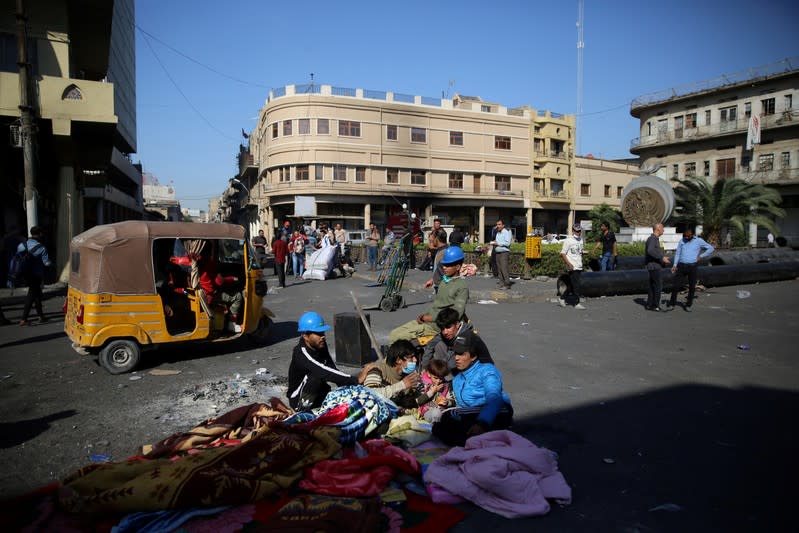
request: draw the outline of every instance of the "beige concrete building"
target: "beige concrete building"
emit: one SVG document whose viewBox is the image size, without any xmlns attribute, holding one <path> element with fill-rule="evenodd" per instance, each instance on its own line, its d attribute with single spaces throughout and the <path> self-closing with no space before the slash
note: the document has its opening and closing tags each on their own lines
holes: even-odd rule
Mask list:
<svg viewBox="0 0 799 533">
<path fill-rule="evenodd" d="M 349 229 L 361 228 L 374 221 L 382 230 L 400 225 L 401 204 L 405 203 L 424 222 L 438 216 L 445 223 L 480 233 L 482 240 L 500 216 L 521 237 L 531 226 L 567 225 L 573 197 L 574 158 L 573 154 L 574 118 L 524 107 L 511 108 L 476 97 L 458 95 L 448 99 L 321 85 L 291 85 L 271 91 L 244 154 L 239 154 L 240 176 L 230 182 L 234 191 L 226 195 L 247 215 L 254 230 L 261 223 L 269 233 L 287 217 L 342 223 Z"/>
<path fill-rule="evenodd" d="M 590 156 L 586 157 L 578 156 L 575 160 L 576 176 L 574 182 L 573 206 L 575 213 L 575 221 L 587 220 L 587 214 L 593 207 L 604 203 L 618 211 L 621 207 L 621 200 L 624 187 L 628 185 L 630 181 L 640 175 L 638 160 L 627 160 L 617 161 L 597 159 Z"/>
<path fill-rule="evenodd" d="M 694 175 L 702 175 L 714 180 L 735 177 L 775 187 L 780 191 L 788 216 L 778 222 L 788 242 L 799 242 L 799 106 L 799 57 L 783 61 L 710 80 L 639 97 L 631 105 L 631 114 L 640 120 L 640 136 L 632 141 L 631 152 L 641 157 L 641 167 L 653 170 L 664 179 Z M 750 244 L 765 240 L 765 234 L 750 230 Z M 753 145 L 746 145 L 751 125 L 753 129 Z"/>
<path fill-rule="evenodd" d="M 32 67 L 29 85 L 30 104 L 34 117 L 35 188 L 38 193 L 38 223 L 44 230 L 51 257 L 55 257 L 61 278 L 66 279 L 69 259 L 68 243 L 72 236 L 93 225 L 141 217 L 143 212 L 141 169 L 131 163 L 130 154 L 136 151 L 134 0 L 100 0 L 89 2 L 74 0 L 25 0 L 28 62 Z M 3 2 L 0 12 L 0 182 L 3 212 L 2 225 L 4 233 L 14 228 L 23 233 L 27 230 L 23 204 L 24 174 L 22 140 L 19 135 L 20 95 L 15 2 Z"/>
</svg>

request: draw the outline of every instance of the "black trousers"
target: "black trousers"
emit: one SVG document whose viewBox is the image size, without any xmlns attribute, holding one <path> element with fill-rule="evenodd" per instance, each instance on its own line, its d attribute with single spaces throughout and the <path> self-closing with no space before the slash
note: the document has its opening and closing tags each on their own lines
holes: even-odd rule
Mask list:
<svg viewBox="0 0 799 533">
<path fill-rule="evenodd" d="M 275 262 L 275 269 L 277 273 L 279 279 L 279 283 L 280 287 L 285 288 L 286 271 L 285 267 L 285 263 L 279 263 Z"/>
<path fill-rule="evenodd" d="M 649 308 L 654 308 L 659 307 L 659 303 L 662 291 L 662 284 L 661 269 L 648 270 L 649 279 L 648 288 L 648 297 L 646 306 Z"/>
<path fill-rule="evenodd" d="M 572 293 L 575 300 L 575 305 L 579 303 L 581 296 L 581 278 L 582 270 L 570 270 L 569 273 L 569 278 L 571 286 Z"/>
<path fill-rule="evenodd" d="M 468 438 L 467 431 L 476 423 L 482 407 L 476 407 L 474 408 L 456 408 L 444 412 L 440 421 L 434 423 L 432 431 L 433 435 L 446 444 L 450 446 L 463 446 Z M 513 418 L 513 409 L 511 405 L 505 404 L 498 414 L 488 431 L 507 429 L 512 426 Z"/>
<path fill-rule="evenodd" d="M 45 316 L 43 312 L 42 303 L 43 294 L 42 291 L 42 278 L 38 276 L 30 276 L 25 278 L 28 286 L 27 294 L 24 303 L 22 318 L 22 320 L 27 320 L 32 306 L 34 306 L 39 317 L 43 319 Z"/>
<path fill-rule="evenodd" d="M 687 277 L 689 290 L 686 302 L 687 307 L 691 306 L 695 296 L 695 291 L 697 280 L 697 264 L 691 264 L 679 263 L 672 282 L 673 283 L 670 301 L 670 305 L 673 306 L 676 304 L 678 293 L 684 285 Z"/>
</svg>

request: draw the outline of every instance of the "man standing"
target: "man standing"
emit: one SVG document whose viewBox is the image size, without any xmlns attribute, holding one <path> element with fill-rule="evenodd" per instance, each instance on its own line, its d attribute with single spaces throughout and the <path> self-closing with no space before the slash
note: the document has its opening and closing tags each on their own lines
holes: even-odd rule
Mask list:
<svg viewBox="0 0 799 533">
<path fill-rule="evenodd" d="M 498 276 L 498 284 L 500 288 L 506 290 L 510 288 L 509 271 L 509 255 L 512 237 L 511 232 L 504 226 L 504 221 L 500 219 L 496 223 L 496 233 L 495 240 L 489 243 L 494 246 L 493 254 L 496 261 Z"/>
<path fill-rule="evenodd" d="M 347 240 L 347 232 L 342 227 L 340 223 L 335 224 L 334 237 L 336 243 L 339 247 L 340 252 L 343 256 L 344 252 L 344 247 Z"/>
<path fill-rule="evenodd" d="M 608 222 L 601 222 L 600 227 L 601 233 L 594 247 L 595 252 L 601 244 L 602 248 L 602 255 L 600 259 L 600 271 L 610 271 L 614 270 L 614 264 L 617 253 L 617 242 L 614 233 L 610 231 Z"/>
<path fill-rule="evenodd" d="M 286 287 L 285 283 L 286 275 L 286 261 L 288 253 L 288 245 L 285 237 L 282 236 L 275 239 L 272 245 L 272 251 L 274 255 L 275 267 L 279 279 L 279 283 L 282 288 Z"/>
<path fill-rule="evenodd" d="M 45 273 L 44 269 L 52 264 L 45 247 L 41 242 L 42 232 L 36 225 L 30 228 L 30 238 L 25 242 L 18 244 L 17 253 L 22 253 L 26 251 L 29 255 L 27 270 L 22 272 L 28 287 L 23 309 L 23 313 L 19 326 L 25 326 L 29 325 L 28 317 L 32 306 L 34 305 L 41 323 L 48 321 L 42 309 L 42 287 Z"/>
<path fill-rule="evenodd" d="M 258 235 L 252 239 L 252 244 L 255 249 L 255 253 L 259 264 L 259 266 L 263 267 L 265 262 L 267 241 L 264 235 L 264 231 L 259 229 Z"/>
<path fill-rule="evenodd" d="M 320 406 L 330 389 L 328 382 L 341 386 L 362 384 L 374 364 L 367 364 L 356 377 L 343 372 L 338 369 L 327 348 L 325 334 L 330 328 L 319 313 L 310 311 L 303 314 L 298 322 L 299 341 L 293 352 L 288 374 L 288 383 L 287 394 L 290 406 L 297 411 L 306 411 Z"/>
<path fill-rule="evenodd" d="M 709 257 L 714 251 L 714 247 L 699 237 L 695 237 L 693 228 L 686 228 L 683 234 L 683 239 L 679 242 L 675 253 L 673 265 L 671 270 L 674 275 L 671 296 L 668 306 L 672 308 L 676 305 L 677 296 L 687 277 L 689 290 L 684 310 L 690 313 L 695 294 L 697 279 L 697 264 L 699 259 Z"/>
<path fill-rule="evenodd" d="M 370 223 L 369 228 L 369 232 L 367 236 L 367 259 L 370 266 L 370 270 L 372 271 L 376 270 L 377 263 L 378 247 L 380 237 L 380 233 L 377 229 L 375 223 Z"/>
<path fill-rule="evenodd" d="M 461 231 L 460 227 L 456 226 L 450 234 L 449 237 L 449 244 L 455 246 L 461 246 L 465 241 L 465 234 Z"/>
<path fill-rule="evenodd" d="M 645 309 L 657 312 L 661 311 L 659 305 L 662 292 L 662 266 L 671 264 L 669 258 L 663 254 L 659 239 L 664 231 L 663 224 L 659 223 L 653 226 L 653 233 L 647 238 L 645 249 L 645 263 L 649 278 L 648 297 Z"/>
<path fill-rule="evenodd" d="M 580 282 L 583 265 L 582 255 L 584 250 L 584 244 L 581 235 L 582 229 L 580 224 L 575 223 L 572 227 L 572 234 L 564 240 L 561 251 L 560 256 L 567 268 L 572 292 L 575 298 L 575 309 L 585 310 L 587 308 L 580 303 Z M 559 302 L 560 307 L 566 307 L 566 303 L 564 299 L 560 297 Z"/>
<path fill-rule="evenodd" d="M 775 238 L 772 232 L 767 233 L 767 239 L 768 247 L 771 248 L 775 246 Z"/>
</svg>

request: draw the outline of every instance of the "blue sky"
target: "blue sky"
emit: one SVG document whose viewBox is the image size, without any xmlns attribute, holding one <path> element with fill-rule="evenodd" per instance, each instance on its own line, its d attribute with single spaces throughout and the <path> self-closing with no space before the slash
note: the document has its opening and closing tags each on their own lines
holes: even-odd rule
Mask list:
<svg viewBox="0 0 799 533">
<path fill-rule="evenodd" d="M 525 105 L 567 114 L 577 112 L 577 1 L 512 0 L 443 2 L 434 0 L 278 2 L 274 1 L 136 0 L 138 155 L 146 171 L 157 176 L 161 184 L 173 183 L 184 207 L 207 209 L 208 198 L 219 196 L 234 173 L 242 128 L 249 133 L 271 87 L 308 82 L 312 72 L 317 83 L 440 97 L 444 92 L 474 95 L 511 107 Z M 630 140 L 638 135 L 638 122 L 629 115 L 629 102 L 637 96 L 729 74 L 799 55 L 796 22 L 799 18 L 799 3 L 791 1 L 675 0 L 652 2 L 645 0 L 585 0 L 583 95 L 583 115 L 579 120 L 579 154 L 613 159 L 629 157 Z"/>
</svg>

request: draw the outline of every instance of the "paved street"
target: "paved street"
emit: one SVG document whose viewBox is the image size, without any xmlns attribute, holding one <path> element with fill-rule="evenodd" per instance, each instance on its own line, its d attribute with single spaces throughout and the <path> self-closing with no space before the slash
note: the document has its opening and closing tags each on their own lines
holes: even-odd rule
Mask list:
<svg viewBox="0 0 799 533">
<path fill-rule="evenodd" d="M 588 311 L 562 308 L 546 300 L 554 295 L 554 283 L 519 281 L 513 290 L 526 294 L 527 303 L 469 304 L 468 313 L 491 349 L 515 407 L 518 433 L 559 453 L 561 469 L 575 494 L 572 506 L 555 508 L 544 518 L 511 521 L 469 506 L 470 516 L 455 531 L 483 531 L 490 527 L 511 531 L 779 531 L 796 522 L 791 513 L 798 462 L 795 451 L 799 446 L 795 428 L 799 413 L 799 375 L 795 355 L 799 340 L 798 281 L 711 289 L 700 294 L 693 313 L 678 310 L 659 314 L 644 312 L 638 295 L 587 300 Z M 187 428 L 218 411 L 229 407 L 194 398 L 191 391 L 210 383 L 230 384 L 254 376 L 256 368 L 265 367 L 277 378 L 285 377 L 299 314 L 306 309 L 318 310 L 332 323 L 334 313 L 353 311 L 349 291 L 354 291 L 364 305 L 378 302 L 382 289 L 365 286 L 364 278 L 301 283 L 269 294 L 266 304 L 277 313 L 273 344 L 257 350 L 246 342 L 161 349 L 149 354 L 144 367 L 134 375 L 110 376 L 92 360 L 73 353 L 58 321 L 26 328 L 0 327 L 0 459 L 6 467 L 0 475 L 0 495 L 8 497 L 57 479 L 102 453 L 119 460 L 136 452 L 138 446 Z M 393 313 L 370 311 L 375 333 L 384 343 L 390 329 L 424 311 L 429 292 L 416 289 L 426 275 L 413 272 L 407 283 L 406 308 Z M 490 294 L 491 279 L 472 279 L 468 281 L 482 297 Z M 61 307 L 61 296 L 46 301 L 46 310 L 56 316 Z M 152 369 L 179 370 L 180 375 L 150 375 Z M 20 304 L 4 308 L 10 319 L 18 318 Z M 266 400 L 249 393 L 239 403 Z M 738 299 L 737 290 L 748 290 L 752 296 Z"/>
</svg>

